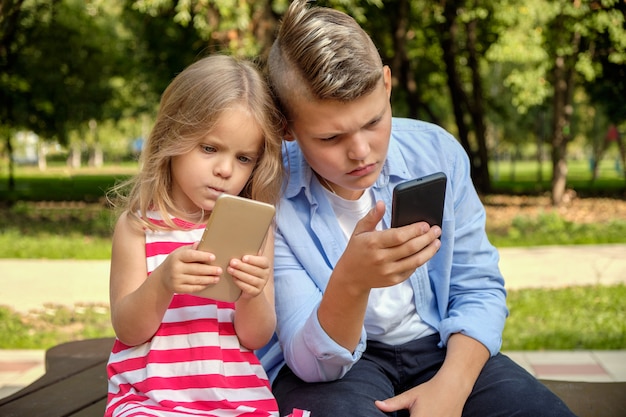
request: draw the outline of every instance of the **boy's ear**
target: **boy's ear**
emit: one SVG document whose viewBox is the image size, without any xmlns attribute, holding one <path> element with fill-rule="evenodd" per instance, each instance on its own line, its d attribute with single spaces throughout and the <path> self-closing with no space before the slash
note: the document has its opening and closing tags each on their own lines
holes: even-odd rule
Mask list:
<svg viewBox="0 0 626 417">
<path fill-rule="evenodd" d="M 385 65 L 383 68 L 383 80 L 386 92 L 387 92 L 388 98 L 392 97 L 391 96 L 392 82 L 391 74 L 391 70 L 389 66 Z"/>
<path fill-rule="evenodd" d="M 295 136 L 292 132 L 289 123 L 286 119 L 287 118 L 283 118 L 281 127 L 282 129 L 282 136 L 283 140 L 288 141 L 293 141 L 295 140 Z"/>
<path fill-rule="evenodd" d="M 287 126 L 286 126 L 284 130 L 283 139 L 286 141 L 294 141 L 296 138 L 291 129 Z"/>
</svg>

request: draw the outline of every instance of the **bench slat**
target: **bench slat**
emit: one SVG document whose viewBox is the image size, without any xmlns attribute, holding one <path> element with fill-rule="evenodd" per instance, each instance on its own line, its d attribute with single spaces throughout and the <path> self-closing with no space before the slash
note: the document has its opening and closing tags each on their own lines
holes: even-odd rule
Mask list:
<svg viewBox="0 0 626 417">
<path fill-rule="evenodd" d="M 540 380 L 542 383 L 563 400 L 574 413 L 579 417 L 622 417 L 626 416 L 626 382 L 592 382 Z"/>
<path fill-rule="evenodd" d="M 68 416 L 69 417 L 103 417 L 107 401 L 106 398 L 90 406 Z"/>
<path fill-rule="evenodd" d="M 106 364 L 102 363 L 84 370 L 54 384 L 46 386 L 25 396 L 20 397 L 10 402 L 0 405 L 0 415 L 4 417 L 22 417 L 27 416 L 48 417 L 71 416 L 85 409 L 106 399 L 107 391 Z M 103 406 L 97 414 L 101 417 L 105 411 Z M 91 416 L 95 414 L 87 414 Z"/>
</svg>

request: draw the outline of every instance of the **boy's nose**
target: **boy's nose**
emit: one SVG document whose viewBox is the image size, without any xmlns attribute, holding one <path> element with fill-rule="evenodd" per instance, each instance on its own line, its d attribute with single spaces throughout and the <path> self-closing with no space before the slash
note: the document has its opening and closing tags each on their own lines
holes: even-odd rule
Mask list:
<svg viewBox="0 0 626 417">
<path fill-rule="evenodd" d="M 356 160 L 361 160 L 365 158 L 369 154 L 370 150 L 369 142 L 367 140 L 364 134 L 360 132 L 358 132 L 351 136 L 350 145 L 348 151 L 349 158 Z"/>
</svg>

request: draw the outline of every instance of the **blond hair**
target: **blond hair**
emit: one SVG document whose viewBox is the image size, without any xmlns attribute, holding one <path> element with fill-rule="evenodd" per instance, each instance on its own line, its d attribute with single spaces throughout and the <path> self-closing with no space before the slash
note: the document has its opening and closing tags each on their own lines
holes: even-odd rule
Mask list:
<svg viewBox="0 0 626 417">
<path fill-rule="evenodd" d="M 348 102 L 370 93 L 381 79 L 383 74 L 383 64 L 379 53 L 372 40 L 353 18 L 342 12 L 324 7 L 309 7 L 306 0 L 294 0 L 284 15 L 276 39 L 270 50 L 267 67 L 270 83 L 282 109 L 287 115 L 291 109 L 290 101 L 294 99 L 331 100 Z"/>
<path fill-rule="evenodd" d="M 220 117 L 236 105 L 243 105 L 250 111 L 263 134 L 264 140 L 261 152 L 251 175 L 240 195 L 274 204 L 278 201 L 283 173 L 280 130 L 283 124 L 282 116 L 275 106 L 267 83 L 257 66 L 252 62 L 230 56 L 217 54 L 200 59 L 177 75 L 162 95 L 155 124 L 140 155 L 140 171 L 135 177 L 113 189 L 119 208 L 126 211 L 138 225 L 152 229 L 158 228 L 146 219 L 147 211 L 157 210 L 170 228 L 178 228 L 170 218 L 177 208 L 170 194 L 172 182 L 170 165 L 173 157 L 190 152 L 215 125 Z"/>
</svg>

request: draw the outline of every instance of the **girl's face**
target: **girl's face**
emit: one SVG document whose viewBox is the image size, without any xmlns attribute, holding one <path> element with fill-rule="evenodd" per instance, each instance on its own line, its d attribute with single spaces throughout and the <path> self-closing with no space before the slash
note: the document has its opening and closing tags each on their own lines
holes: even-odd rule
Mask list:
<svg viewBox="0 0 626 417">
<path fill-rule="evenodd" d="M 286 136 L 287 140 L 297 140 L 305 158 L 317 175 L 323 178 L 322 183 L 344 199 L 355 200 L 361 196 L 363 191 L 374 184 L 383 167 L 387 154 L 391 130 L 391 108 L 389 100 L 391 91 L 391 76 L 389 68 L 385 67 L 383 74 L 383 81 L 369 94 L 350 102 L 292 100 L 294 117 L 290 127 L 290 131 Z"/>
<path fill-rule="evenodd" d="M 188 153 L 173 157 L 171 163 L 172 185 L 172 198 L 178 209 L 192 216 L 203 210 L 208 214 L 212 211 L 217 197 L 223 193 L 237 195 L 241 192 L 250 177 L 259 157 L 263 143 L 263 134 L 253 117 L 244 106 L 238 105 L 226 111 L 218 120 L 214 128 L 198 141 L 197 146 Z"/>
</svg>

